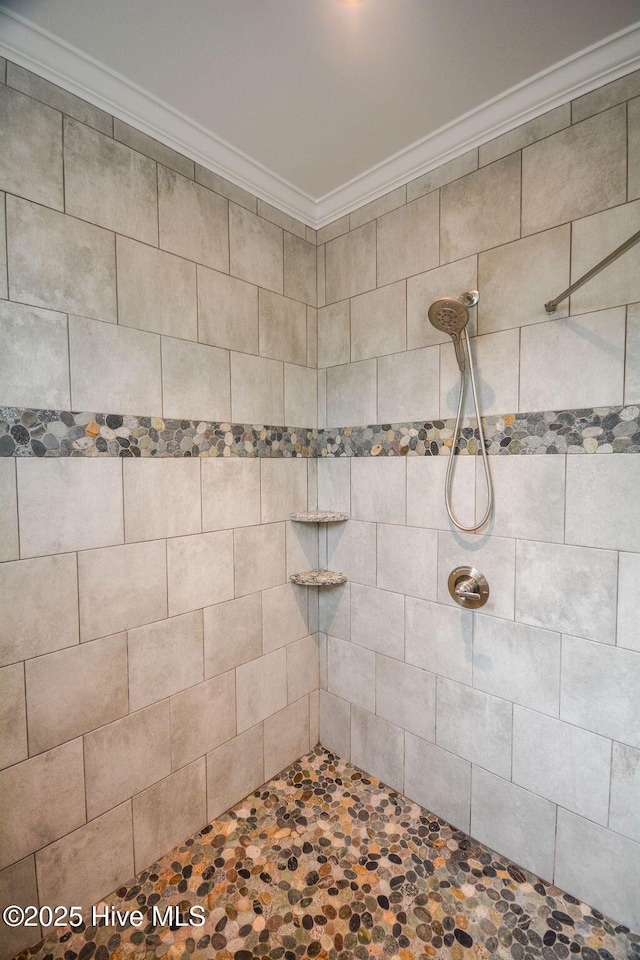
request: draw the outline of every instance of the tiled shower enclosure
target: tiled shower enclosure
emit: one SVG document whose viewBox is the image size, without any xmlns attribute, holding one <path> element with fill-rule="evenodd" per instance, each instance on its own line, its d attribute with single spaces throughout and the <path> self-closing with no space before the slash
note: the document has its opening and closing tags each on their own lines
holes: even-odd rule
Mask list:
<svg viewBox="0 0 640 960">
<path fill-rule="evenodd" d="M 0 881 L 3 902 L 93 904 L 316 745 L 322 744 L 510 859 L 636 929 L 640 927 L 640 636 L 636 585 L 640 579 L 640 246 L 626 254 L 548 317 L 542 305 L 638 229 L 640 218 L 640 75 L 632 74 L 491 141 L 316 232 L 168 148 L 12 63 L 0 63 L 0 391 L 0 679 L 2 690 Z M 495 517 L 478 535 L 460 535 L 444 511 L 443 486 L 458 388 L 453 347 L 425 319 L 430 300 L 477 287 L 481 293 L 471 324 L 496 493 Z M 457 460 L 454 507 L 469 522 L 484 506 L 473 424 L 467 424 L 463 454 Z M 489 603 L 476 615 L 455 607 L 446 590 L 449 571 L 464 562 L 480 568 L 492 586 Z M 318 591 L 291 584 L 289 574 L 320 565 L 347 573 L 348 583 Z M 349 512 L 350 520 L 327 528 L 290 522 L 289 513 L 316 507 Z M 33 942 L 41 931 L 13 930 L 4 937 L 6 957 Z"/>
</svg>

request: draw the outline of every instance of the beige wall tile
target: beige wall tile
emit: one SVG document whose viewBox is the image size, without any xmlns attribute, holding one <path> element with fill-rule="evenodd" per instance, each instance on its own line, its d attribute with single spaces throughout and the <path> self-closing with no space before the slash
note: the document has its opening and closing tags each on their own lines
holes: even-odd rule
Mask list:
<svg viewBox="0 0 640 960">
<path fill-rule="evenodd" d="M 284 269 L 283 232 L 281 228 L 232 203 L 229 209 L 230 255 L 230 274 L 269 290 L 282 294 L 284 289 Z"/>
<path fill-rule="evenodd" d="M 524 149 L 522 156 L 522 234 L 533 233 L 564 222 L 585 216 L 626 201 L 626 160 L 625 155 L 626 137 L 625 108 L 621 105 L 559 132 Z"/>
<path fill-rule="evenodd" d="M 405 737 L 405 775 L 404 792 L 409 798 L 425 807 L 461 830 L 469 831 L 470 818 L 471 766 L 468 762 L 445 751 L 433 744 L 407 733 Z"/>
<path fill-rule="evenodd" d="M 494 507 L 491 518 L 484 528 L 484 532 L 501 537 L 517 537 L 523 540 L 563 542 L 564 532 L 565 467 L 564 457 L 539 457 L 499 456 L 491 459 L 490 468 L 494 491 Z M 476 514 L 479 518 L 486 505 L 486 489 L 480 457 L 474 457 L 476 469 L 476 489 L 477 493 Z"/>
<path fill-rule="evenodd" d="M 441 676 L 470 685 L 472 681 L 472 649 L 473 615 L 471 611 L 458 608 L 450 608 L 445 605 L 407 597 L 405 606 L 406 614 L 406 638 L 405 657 L 406 661 Z"/>
<path fill-rule="evenodd" d="M 608 108 L 640 94 L 640 71 L 637 70 L 612 82 L 599 87 L 592 91 L 572 101 L 571 105 L 572 111 L 572 122 L 576 123 Z"/>
<path fill-rule="evenodd" d="M 0 744 L 0 768 L 12 765 L 26 759 L 28 755 L 25 693 L 24 676 L 24 668 L 22 663 L 16 663 L 0 669 L 0 724 L 3 734 Z"/>
<path fill-rule="evenodd" d="M 431 741 L 435 741 L 435 694 L 436 676 L 432 673 L 381 655 L 376 655 L 376 714 L 403 729 Z"/>
<path fill-rule="evenodd" d="M 0 85 L 0 125 L 4 133 L 0 150 L 0 182 L 3 189 L 9 192 L 59 210 L 63 209 L 62 117 L 57 111 L 5 85 Z"/>
<path fill-rule="evenodd" d="M 371 292 L 363 294 L 351 300 L 351 359 L 357 361 L 385 354 L 391 354 L 406 349 L 406 284 L 402 281 Z"/>
<path fill-rule="evenodd" d="M 450 336 L 434 328 L 428 318 L 428 308 L 433 301 L 443 296 L 457 297 L 465 291 L 477 289 L 478 285 L 477 272 L 477 257 L 474 255 L 407 279 L 407 349 L 434 345 L 440 343 L 450 343 Z M 470 316 L 467 330 L 472 337 L 476 333 L 476 307 L 469 310 Z"/>
<path fill-rule="evenodd" d="M 351 713 L 352 725 L 351 735 L 352 763 L 381 780 L 393 789 L 401 791 L 404 783 L 404 731 L 382 719 L 352 705 Z"/>
<path fill-rule="evenodd" d="M 17 559 L 19 555 L 16 471 L 14 458 L 2 458 L 0 462 L 0 562 Z"/>
<path fill-rule="evenodd" d="M 113 123 L 113 133 L 114 139 L 160 163 L 191 179 L 194 179 L 194 161 L 186 157 L 160 142 L 115 117 Z"/>
<path fill-rule="evenodd" d="M 8 283 L 7 262 L 6 219 L 5 206 L 6 208 L 5 194 L 0 191 L 0 296 L 4 298 L 8 298 Z"/>
<path fill-rule="evenodd" d="M 284 375 L 282 362 L 240 353 L 231 352 L 231 376 L 232 418 L 233 422 L 274 425 L 283 424 L 284 414 Z"/>
<path fill-rule="evenodd" d="M 128 709 L 127 666 L 127 642 L 125 633 L 65 649 L 27 661 L 25 666 L 30 755 L 38 754 L 125 715 Z M 50 695 L 52 685 L 57 691 L 55 698 Z"/>
<path fill-rule="evenodd" d="M 567 809 L 572 810 L 606 826 L 608 817 L 611 757 L 611 741 L 573 726 L 516 705 L 514 709 L 514 735 L 513 782 Z"/>
<path fill-rule="evenodd" d="M 474 623 L 473 654 L 473 686 L 485 692 L 552 716 L 559 716 L 560 658 L 560 634 L 534 627 L 486 616 L 477 615 Z M 554 798 L 543 792 L 550 800 Z"/>
<path fill-rule="evenodd" d="M 309 706 L 307 697 L 303 697 L 264 721 L 264 766 L 265 777 L 269 779 L 309 751 Z"/>
<path fill-rule="evenodd" d="M 319 733 L 320 707 L 319 703 L 320 699 L 320 690 L 316 689 L 309 694 L 309 742 L 311 751 L 320 742 L 319 737 Z"/>
<path fill-rule="evenodd" d="M 377 242 L 377 284 L 383 285 L 405 277 L 421 273 L 438 265 L 439 259 L 439 197 L 437 193 L 432 193 L 414 201 L 378 219 Z"/>
<path fill-rule="evenodd" d="M 318 530 L 314 524 L 299 523 L 290 521 L 286 523 L 286 576 L 288 577 L 297 572 L 319 568 L 319 539 Z M 313 598 L 313 591 L 309 591 L 309 595 Z"/>
<path fill-rule="evenodd" d="M 405 484 L 406 472 L 404 458 L 389 457 L 375 458 L 353 458 L 351 465 L 351 510 L 353 519 L 384 523 L 405 524 L 405 503 L 406 499 Z"/>
<path fill-rule="evenodd" d="M 229 272 L 229 260 L 228 201 L 207 189 L 163 166 L 158 166 L 158 203 L 160 247 L 178 255 L 216 269 Z"/>
<path fill-rule="evenodd" d="M 640 683 L 640 656 L 636 652 L 609 645 L 567 636 L 562 637 L 562 662 L 560 718 L 572 724 L 640 749 L 640 701 L 637 696 L 638 683 Z"/>
<path fill-rule="evenodd" d="M 268 653 L 309 635 L 308 588 L 291 583 L 287 583 L 262 592 L 262 624 L 263 652 Z"/>
<path fill-rule="evenodd" d="M 619 558 L 618 598 L 617 621 L 617 645 L 640 651 L 640 634 L 637 628 L 636 601 L 636 585 L 640 576 L 640 554 L 620 553 Z"/>
<path fill-rule="evenodd" d="M 249 210 L 256 212 L 257 206 L 257 198 L 250 193 L 232 183 L 228 180 L 216 174 L 212 171 L 196 163 L 195 166 L 195 177 L 196 181 L 211 190 L 245 207 Z"/>
<path fill-rule="evenodd" d="M 556 817 L 555 805 L 483 769 L 474 767 L 471 819 L 471 834 L 493 848 L 499 844 L 510 859 L 547 880 L 552 879 Z"/>
<path fill-rule="evenodd" d="M 111 116 L 88 102 L 16 64 L 9 62 L 7 66 L 7 84 L 69 116 L 89 125 L 108 135 L 112 132 L 113 121 Z"/>
<path fill-rule="evenodd" d="M 262 616 L 261 593 L 256 593 L 241 598 L 227 601 L 204 609 L 204 669 L 205 677 L 216 676 L 262 655 Z"/>
<path fill-rule="evenodd" d="M 315 307 L 317 301 L 316 278 L 316 249 L 314 245 L 285 231 L 284 238 L 284 295 Z"/>
<path fill-rule="evenodd" d="M 640 751 L 622 744 L 614 743 L 612 751 L 611 780 L 611 795 L 609 821 L 610 828 L 640 843 L 640 807 L 636 801 L 640 790 Z"/>
<path fill-rule="evenodd" d="M 569 224 L 481 253 L 478 260 L 480 299 L 477 309 L 479 333 L 484 334 L 532 323 L 539 323 L 550 319 L 543 304 L 569 285 L 571 230 Z M 568 312 L 568 301 L 558 307 L 557 316 L 566 316 Z"/>
<path fill-rule="evenodd" d="M 636 232 L 640 221 L 640 200 L 580 220 L 572 225 L 572 244 L 571 257 L 572 281 L 578 279 Z M 578 314 L 640 300 L 640 249 L 637 244 L 571 295 L 571 314 Z M 558 291 L 565 289 L 563 284 Z"/>
<path fill-rule="evenodd" d="M 286 649 L 279 649 L 238 667 L 236 671 L 237 725 L 238 733 L 246 730 L 285 707 L 287 703 Z"/>
<path fill-rule="evenodd" d="M 43 407 L 51 409 L 69 409 L 70 405 L 67 320 L 64 315 L 4 301 L 0 301 L 0 356 L 2 356 L 3 402 L 11 405 L 29 407 Z M 24 362 L 27 356 L 30 362 Z"/>
<path fill-rule="evenodd" d="M 122 515 L 122 469 L 118 460 L 104 459 L 47 459 L 43 461 L 22 458 L 17 465 L 21 556 L 28 557 L 106 546 L 123 542 Z"/>
<path fill-rule="evenodd" d="M 401 186 L 377 199 L 363 205 L 349 215 L 350 229 L 355 229 L 392 211 L 405 204 L 407 199 L 407 186 Z"/>
<path fill-rule="evenodd" d="M 165 700 L 100 728 L 85 736 L 84 741 L 87 804 L 87 813 L 90 820 L 167 776 L 171 773 L 170 740 L 170 701 Z"/>
<path fill-rule="evenodd" d="M 259 290 L 259 311 L 260 355 L 275 359 L 301 364 L 306 364 L 306 309 L 303 303 L 279 295 L 268 290 Z"/>
<path fill-rule="evenodd" d="M 207 819 L 206 802 L 206 770 L 204 757 L 148 788 L 133 799 L 133 815 L 135 870 L 140 871 L 205 825 Z"/>
<path fill-rule="evenodd" d="M 153 245 L 158 243 L 158 199 L 155 163 L 121 143 L 69 118 L 64 119 L 64 173 L 65 209 L 68 214 Z"/>
<path fill-rule="evenodd" d="M 0 772 L 0 795 L 11 798 L 11 803 L 3 804 L 3 815 L 0 821 L 0 867 L 12 864 L 85 823 L 84 781 L 82 739 L 77 739 L 35 758 L 25 761 Z"/>
<path fill-rule="evenodd" d="M 622 307 L 568 319 L 558 320 L 523 328 L 521 335 L 520 366 L 520 411 L 556 410 L 570 408 L 622 404 L 623 397 L 625 314 Z"/>
<path fill-rule="evenodd" d="M 438 677 L 437 686 L 437 744 L 444 749 L 500 776 L 510 777 L 512 741 L 512 704 L 461 684 Z"/>
<path fill-rule="evenodd" d="M 459 157 L 438 166 L 437 167 L 407 184 L 407 200 L 412 201 L 474 171 L 478 169 L 478 148 L 466 152 Z"/>
<path fill-rule="evenodd" d="M 14 197 L 7 197 L 7 214 L 9 289 L 11 298 L 26 303 L 112 322 L 116 319 L 115 247 L 113 234 L 93 225 Z"/>
<path fill-rule="evenodd" d="M 120 324 L 189 340 L 197 340 L 196 268 L 193 263 L 165 252 L 123 237 L 116 237 L 118 278 L 118 316 Z"/>
<path fill-rule="evenodd" d="M 514 611 L 515 569 L 515 541 L 493 537 L 444 532 L 439 532 L 438 559 L 438 602 L 457 607 L 455 601 L 450 597 L 447 584 L 450 571 L 461 565 L 473 566 L 482 571 L 491 585 L 491 593 L 483 610 L 486 614 L 506 619 L 513 619 Z"/>
<path fill-rule="evenodd" d="M 327 393 L 327 371 L 324 369 L 318 371 L 318 429 L 326 428 L 327 422 L 327 401 L 326 397 Z"/>
<path fill-rule="evenodd" d="M 171 338 L 162 337 L 162 380 L 163 416 L 168 417 L 200 420 L 229 421 L 231 414 L 230 379 L 230 365 L 229 352 L 218 348 Z"/>
<path fill-rule="evenodd" d="M 125 803 L 41 850 L 36 853 L 36 866 L 41 903 L 77 906 L 86 909 L 130 879 L 134 873 L 133 854 L 133 833 L 130 803 Z"/>
<path fill-rule="evenodd" d="M 378 358 L 378 406 L 377 423 L 392 423 L 430 419 L 439 419 L 439 348 L 434 346 Z"/>
<path fill-rule="evenodd" d="M 306 365 L 316 370 L 318 365 L 318 308 L 307 306 L 307 352 Z"/>
<path fill-rule="evenodd" d="M 443 530 L 454 530 L 446 511 L 444 496 L 448 456 L 407 457 L 407 523 L 411 526 L 417 526 Z M 471 525 L 475 518 L 474 502 L 476 479 L 475 473 L 476 469 L 475 456 L 456 456 L 454 466 L 451 501 L 454 514 L 465 525 Z"/>
<path fill-rule="evenodd" d="M 350 228 L 350 216 L 346 215 L 330 223 L 321 228 L 317 231 L 317 241 L 318 245 L 322 245 L 348 232 Z"/>
<path fill-rule="evenodd" d="M 33 905 L 38 906 L 38 899 L 34 857 L 29 857 L 0 872 L 0 904 L 15 904 L 23 908 Z M 19 952 L 31 946 L 35 937 L 40 937 L 42 933 L 39 924 L 31 928 L 23 926 L 10 927 L 0 920 L 0 933 L 2 945 L 0 952 L 1 960 L 8 960 Z"/>
<path fill-rule="evenodd" d="M 317 370 L 306 367 L 285 363 L 284 368 L 285 387 L 284 391 L 284 417 L 286 425 L 299 425 L 307 427 L 317 427 Z"/>
<path fill-rule="evenodd" d="M 236 596 L 242 596 L 283 583 L 285 579 L 285 527 L 282 523 L 242 528 L 234 532 L 235 580 Z"/>
<path fill-rule="evenodd" d="M 437 597 L 437 531 L 415 527 L 397 526 L 379 523 L 377 533 L 377 584 L 380 588 L 435 601 Z"/>
<path fill-rule="evenodd" d="M 354 645 L 359 645 L 400 660 L 404 660 L 404 605 L 405 599 L 403 595 L 354 583 L 351 586 L 351 640 Z"/>
<path fill-rule="evenodd" d="M 337 638 L 331 636 L 327 638 L 328 674 L 327 686 L 330 694 L 372 711 L 375 709 L 375 680 L 376 658 L 373 651 Z"/>
<path fill-rule="evenodd" d="M 78 556 L 79 609 L 81 641 L 106 636 L 153 621 L 167 617 L 166 549 L 164 541 L 160 540 L 80 552 Z"/>
<path fill-rule="evenodd" d="M 349 640 L 351 631 L 351 586 L 348 582 L 340 585 L 322 588 L 318 598 L 319 612 L 319 625 L 322 630 L 337 638 Z M 321 649 L 321 664 L 322 662 L 322 647 Z M 322 686 L 326 686 L 326 680 Z"/>
<path fill-rule="evenodd" d="M 471 338 L 471 346 L 479 403 L 482 415 L 501 414 L 517 411 L 518 404 L 519 331 L 515 329 Z M 459 401 L 460 373 L 452 342 L 440 346 L 440 418 L 455 417 Z M 475 416 L 471 389 L 466 391 L 465 414 Z"/>
<path fill-rule="evenodd" d="M 90 411 L 155 416 L 161 416 L 162 402 L 160 339 L 157 335 L 116 325 L 78 317 L 69 317 L 69 343 L 72 403 L 74 409 Z"/>
<path fill-rule="evenodd" d="M 287 673 L 288 701 L 291 703 L 319 688 L 319 663 L 318 644 L 315 636 L 307 636 L 287 646 Z"/>
<path fill-rule="evenodd" d="M 535 118 L 480 146 L 479 151 L 479 159 L 480 167 L 493 162 L 569 126 L 571 122 L 571 105 L 566 103 Z"/>
<path fill-rule="evenodd" d="M 625 393 L 624 400 L 625 404 L 636 404 L 640 402 L 640 304 L 632 304 L 627 309 L 627 327 L 625 369 Z"/>
<path fill-rule="evenodd" d="M 202 515 L 203 527 L 205 531 L 260 524 L 260 460 L 244 458 L 206 458 L 201 461 L 202 483 Z"/>
<path fill-rule="evenodd" d="M 216 818 L 261 785 L 264 781 L 263 734 L 263 724 L 260 723 L 227 743 L 220 746 L 207 755 L 207 774 L 208 820 Z M 239 755 L 244 759 L 242 763 L 237 762 Z"/>
<path fill-rule="evenodd" d="M 348 363 L 350 358 L 350 300 L 344 300 L 318 310 L 318 367 L 325 367 Z"/>
<path fill-rule="evenodd" d="M 640 197 L 640 96 L 628 104 L 628 152 L 629 158 L 628 181 L 628 199 L 632 200 Z"/>
<path fill-rule="evenodd" d="M 131 630 L 128 636 L 129 648 L 129 688 L 130 710 L 137 710 L 194 685 L 203 680 L 203 620 L 201 610 Z"/>
<path fill-rule="evenodd" d="M 307 460 L 303 458 L 261 458 L 260 462 L 261 476 L 261 503 L 262 523 L 269 523 L 282 520 L 288 520 L 291 512 L 307 510 Z"/>
<path fill-rule="evenodd" d="M 156 460 L 136 458 L 123 461 L 125 525 L 127 542 L 201 533 L 200 466 L 198 459 L 182 458 Z"/>
<path fill-rule="evenodd" d="M 350 513 L 350 458 L 318 458 L 317 462 L 318 502 L 318 508 L 322 510 L 329 510 Z M 332 525 L 331 530 L 343 531 L 347 529 L 342 524 L 337 527 Z"/>
<path fill-rule="evenodd" d="M 350 704 L 346 701 L 336 697 L 324 690 L 320 690 L 320 721 L 319 734 L 321 744 L 331 752 L 349 761 L 351 752 L 350 719 Z"/>
<path fill-rule="evenodd" d="M 19 661 L 78 643 L 78 619 L 76 560 L 75 555 L 63 555 L 8 563 L 3 566 L 0 581 L 0 603 L 3 613 L 0 623 L 0 636 L 1 664 L 5 664 Z M 51 622 L 56 623 L 56 630 L 51 630 Z"/>
<path fill-rule="evenodd" d="M 492 164 L 443 187 L 441 191 L 440 226 L 440 258 L 443 263 L 462 258 L 479 251 L 516 239 L 520 233 L 520 156 L 515 154 Z"/>
<path fill-rule="evenodd" d="M 257 354 L 259 349 L 258 332 L 258 287 L 214 270 L 198 265 L 198 339 L 203 343 L 251 354 Z"/>
<path fill-rule="evenodd" d="M 215 677 L 171 698 L 171 744 L 172 768 L 176 770 L 236 736 L 236 718 L 235 675 L 232 670 L 219 676 Z"/>
<path fill-rule="evenodd" d="M 327 395 L 326 400 L 326 418 L 327 426 L 365 425 L 376 422 L 377 410 L 377 364 L 375 358 L 328 368 L 326 374 Z"/>
<path fill-rule="evenodd" d="M 590 902 L 597 900 L 603 910 L 608 914 L 615 915 L 632 929 L 640 927 L 640 914 L 636 892 L 640 883 L 640 846 L 590 821 L 560 807 L 558 813 L 555 871 L 554 882 L 564 889 L 572 890 L 574 895 Z"/>
<path fill-rule="evenodd" d="M 167 540 L 167 568 L 169 617 L 231 599 L 234 592 L 233 563 L 233 532 L 229 530 Z"/>
<path fill-rule="evenodd" d="M 325 251 L 325 245 L 317 247 L 316 255 L 317 285 L 317 306 L 322 308 L 326 303 L 326 274 Z"/>
<path fill-rule="evenodd" d="M 569 457 L 567 461 L 567 495 L 565 541 L 570 543 L 607 549 L 639 552 L 640 536 L 640 518 L 636 511 L 629 510 L 629 505 L 635 502 L 637 483 L 637 468 L 631 456 L 611 457 Z"/>
<path fill-rule="evenodd" d="M 257 212 L 259 216 L 281 227 L 290 233 L 300 238 L 304 238 L 306 234 L 306 226 L 300 221 L 265 201 L 258 199 L 257 204 Z"/>
<path fill-rule="evenodd" d="M 345 299 L 376 287 L 376 222 L 374 221 L 335 239 L 327 243 L 325 251 L 326 273 L 326 304 Z"/>
</svg>

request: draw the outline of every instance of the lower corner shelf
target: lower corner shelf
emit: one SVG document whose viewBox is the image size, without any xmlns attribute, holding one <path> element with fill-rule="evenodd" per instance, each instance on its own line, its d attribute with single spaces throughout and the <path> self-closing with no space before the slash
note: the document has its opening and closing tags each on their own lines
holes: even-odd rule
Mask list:
<svg viewBox="0 0 640 960">
<path fill-rule="evenodd" d="M 291 575 L 290 580 L 296 584 L 310 586 L 326 586 L 342 584 L 347 581 L 347 576 L 343 573 L 326 570 L 311 570 L 306 572 L 296 573 Z"/>
</svg>

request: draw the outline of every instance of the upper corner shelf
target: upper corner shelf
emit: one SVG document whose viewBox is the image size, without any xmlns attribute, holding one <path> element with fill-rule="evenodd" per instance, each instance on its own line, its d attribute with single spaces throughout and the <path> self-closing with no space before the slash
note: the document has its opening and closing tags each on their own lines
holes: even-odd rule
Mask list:
<svg viewBox="0 0 640 960">
<path fill-rule="evenodd" d="M 292 574 L 289 579 L 298 585 L 313 586 L 329 586 L 342 584 L 347 581 L 347 576 L 343 573 L 326 570 L 315 569 L 301 573 Z"/>
<path fill-rule="evenodd" d="M 290 514 L 290 519 L 297 522 L 316 523 L 331 523 L 349 520 L 349 514 L 342 512 L 320 511 L 304 511 Z"/>
</svg>

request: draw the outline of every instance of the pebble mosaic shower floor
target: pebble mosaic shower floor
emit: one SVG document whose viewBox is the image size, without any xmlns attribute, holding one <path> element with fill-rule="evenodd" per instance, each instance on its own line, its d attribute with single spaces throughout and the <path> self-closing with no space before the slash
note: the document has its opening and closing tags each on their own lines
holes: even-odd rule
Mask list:
<svg viewBox="0 0 640 960">
<path fill-rule="evenodd" d="M 67 930 L 18 955 L 21 960 L 149 960 L 164 957 L 174 960 L 229 960 L 321 958 L 336 960 L 376 957 L 409 960 L 434 957 L 467 960 L 494 957 L 515 960 L 582 958 L 586 960 L 640 960 L 640 936 L 516 866 L 319 746 L 228 812 L 107 898 L 99 907 L 142 912 L 145 920 L 141 926 L 89 926 L 74 932 Z M 203 926 L 152 926 L 145 921 L 155 909 L 174 908 L 174 920 L 200 913 L 197 904 L 207 918 Z"/>
</svg>

